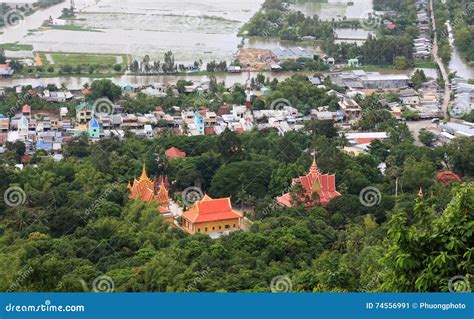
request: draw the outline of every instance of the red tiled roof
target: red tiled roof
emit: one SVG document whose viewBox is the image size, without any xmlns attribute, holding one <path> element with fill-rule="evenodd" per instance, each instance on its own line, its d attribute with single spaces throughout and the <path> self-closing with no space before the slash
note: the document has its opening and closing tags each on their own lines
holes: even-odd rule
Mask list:
<svg viewBox="0 0 474 319">
<path fill-rule="evenodd" d="M 388 23 L 387 28 L 391 29 L 395 29 L 396 28 L 396 24 L 389 24 Z"/>
<path fill-rule="evenodd" d="M 154 110 L 155 108 L 155 111 L 159 112 L 163 112 L 163 108 L 160 106 L 155 106 Z"/>
<path fill-rule="evenodd" d="M 181 150 L 175 147 L 172 147 L 165 151 L 165 155 L 168 157 L 173 158 L 184 158 L 186 157 L 186 153 L 181 151 Z"/>
<path fill-rule="evenodd" d="M 32 160 L 33 156 L 31 155 L 25 155 L 21 157 L 21 162 L 24 163 L 28 163 Z"/>
<path fill-rule="evenodd" d="M 83 95 L 87 95 L 91 93 L 91 90 L 90 90 L 86 88 L 86 89 L 83 90 Z"/>
<path fill-rule="evenodd" d="M 377 140 L 381 140 L 377 138 L 358 138 L 354 140 L 358 143 L 356 144 L 370 144 L 372 141 Z"/>
<path fill-rule="evenodd" d="M 205 135 L 215 135 L 215 132 L 214 127 L 205 127 Z"/>
<path fill-rule="evenodd" d="M 453 182 L 461 182 L 461 177 L 453 172 L 451 171 L 444 171 L 437 173 L 435 177 L 437 181 L 447 186 Z"/>
<path fill-rule="evenodd" d="M 300 182 L 306 194 L 310 198 L 312 198 L 314 193 L 317 193 L 320 202 L 322 206 L 326 206 L 332 199 L 341 195 L 336 189 L 335 175 L 321 174 L 317 166 L 316 160 L 314 161 L 307 175 L 292 180 L 292 186 Z M 281 204 L 288 207 L 293 207 L 294 205 L 292 198 L 291 193 L 286 193 L 279 197 L 277 197 L 277 201 Z M 310 207 L 315 205 L 312 203 L 306 203 Z"/>
<path fill-rule="evenodd" d="M 242 215 L 232 209 L 230 198 L 213 199 L 206 195 L 202 200 L 195 203 L 191 209 L 185 212 L 182 216 L 186 219 L 192 223 L 200 223 L 225 220 L 242 218 Z"/>
<path fill-rule="evenodd" d="M 22 108 L 22 113 L 31 113 L 31 106 L 27 104 L 25 104 Z"/>
</svg>

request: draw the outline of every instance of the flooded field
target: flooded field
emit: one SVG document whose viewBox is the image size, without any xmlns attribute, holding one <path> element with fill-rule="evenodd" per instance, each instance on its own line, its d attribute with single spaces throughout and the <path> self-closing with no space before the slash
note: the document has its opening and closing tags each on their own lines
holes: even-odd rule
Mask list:
<svg viewBox="0 0 474 319">
<path fill-rule="evenodd" d="M 373 12 L 373 0 L 300 0 L 296 0 L 295 3 L 291 7 L 294 9 L 299 10 L 305 14 L 310 16 L 317 15 L 323 20 L 341 20 L 345 17 L 347 19 L 366 19 L 371 12 Z"/>
<path fill-rule="evenodd" d="M 176 61 L 183 63 L 190 63 L 200 59 L 204 61 L 215 60 L 228 60 L 236 50 L 241 40 L 237 35 L 239 29 L 260 7 L 264 0 L 190 0 L 180 1 L 158 0 L 79 0 L 75 2 L 79 12 L 73 25 L 80 27 L 83 31 L 58 30 L 37 30 L 44 20 L 51 16 L 56 19 L 67 4 L 62 4 L 39 14 L 27 18 L 21 31 L 17 28 L 7 35 L 3 41 L 32 44 L 35 50 L 45 51 L 112 53 L 128 53 L 140 58 L 148 54 L 154 59 L 163 59 L 163 53 L 169 50 L 174 52 Z"/>
</svg>

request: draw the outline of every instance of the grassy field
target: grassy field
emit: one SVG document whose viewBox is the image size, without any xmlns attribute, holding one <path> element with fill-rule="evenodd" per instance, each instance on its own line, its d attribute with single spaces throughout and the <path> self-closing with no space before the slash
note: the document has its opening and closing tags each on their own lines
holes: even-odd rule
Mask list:
<svg viewBox="0 0 474 319">
<path fill-rule="evenodd" d="M 437 67 L 436 63 L 429 61 L 416 61 L 415 63 L 415 67 L 420 68 L 430 68 L 435 69 Z"/>
<path fill-rule="evenodd" d="M 81 27 L 83 26 L 71 25 L 67 25 L 63 26 L 49 26 L 49 28 L 59 30 L 73 31 L 92 32 L 103 32 L 101 31 L 96 29 Z"/>
<path fill-rule="evenodd" d="M 24 76 L 50 77 L 66 75 L 71 76 L 84 76 L 100 78 L 123 74 L 130 59 L 129 55 L 123 54 L 110 54 L 88 53 L 74 53 L 52 52 L 35 52 L 35 59 L 37 63 L 38 67 L 25 67 L 19 75 Z M 116 68 L 118 64 L 121 68 Z M 39 59 L 42 64 L 39 64 Z"/>
<path fill-rule="evenodd" d="M 50 53 L 55 65 L 67 65 L 65 64 L 74 65 L 112 65 L 117 64 L 117 56 L 122 56 L 122 62 L 127 60 L 125 55 L 100 54 L 91 54 L 69 53 Z"/>
<path fill-rule="evenodd" d="M 21 50 L 29 51 L 33 50 L 33 46 L 31 45 L 22 44 L 14 43 L 4 43 L 0 44 L 0 49 L 12 51 L 23 51 Z"/>
</svg>

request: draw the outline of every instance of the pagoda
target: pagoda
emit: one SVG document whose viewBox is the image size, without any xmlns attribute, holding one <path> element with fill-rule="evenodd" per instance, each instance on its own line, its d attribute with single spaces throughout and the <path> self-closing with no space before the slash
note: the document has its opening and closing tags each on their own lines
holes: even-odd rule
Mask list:
<svg viewBox="0 0 474 319">
<path fill-rule="evenodd" d="M 230 198 L 213 199 L 207 195 L 205 195 L 202 200 L 195 202 L 193 206 L 182 215 L 182 226 L 185 231 L 191 234 L 200 233 L 212 236 L 218 236 L 224 233 L 228 233 L 238 231 L 242 228 L 242 223 L 243 215 L 233 209 Z"/>
<path fill-rule="evenodd" d="M 313 207 L 319 204 L 324 207 L 334 198 L 342 195 L 336 190 L 335 175 L 323 174 L 319 171 L 315 158 L 314 157 L 312 165 L 307 175 L 296 178 L 292 180 L 292 186 L 301 185 L 305 196 L 310 199 L 317 197 L 317 202 L 312 201 L 308 202 L 304 197 L 300 199 L 306 203 L 306 207 Z M 289 192 L 277 198 L 277 202 L 281 205 L 287 207 L 292 207 L 297 206 L 291 193 Z"/>
<path fill-rule="evenodd" d="M 170 211 L 169 204 L 170 204 L 169 195 L 169 183 L 167 177 L 162 176 L 153 180 L 150 179 L 147 174 L 145 165 L 144 163 L 141 177 L 137 180 L 135 177 L 133 184 L 128 183 L 128 189 L 130 190 L 129 199 L 137 200 L 148 203 L 156 202 L 159 213 L 164 217 L 166 221 L 173 221 L 173 217 Z"/>
</svg>

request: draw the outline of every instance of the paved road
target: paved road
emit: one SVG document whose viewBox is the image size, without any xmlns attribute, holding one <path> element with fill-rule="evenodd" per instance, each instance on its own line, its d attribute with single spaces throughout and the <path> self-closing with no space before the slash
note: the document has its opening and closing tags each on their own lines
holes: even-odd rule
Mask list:
<svg viewBox="0 0 474 319">
<path fill-rule="evenodd" d="M 441 59 L 438 55 L 438 47 L 437 32 L 436 23 L 434 15 L 434 11 L 433 0 L 430 0 L 430 9 L 431 13 L 432 25 L 434 33 L 434 39 L 432 52 L 433 58 L 438 65 L 441 71 L 441 74 L 444 80 L 445 84 L 445 91 L 442 108 L 444 113 L 445 118 L 448 118 L 449 108 L 451 93 L 451 89 L 449 81 L 449 76 L 444 64 Z"/>
<path fill-rule="evenodd" d="M 418 140 L 419 133 L 421 129 L 426 129 L 430 131 L 435 131 L 440 132 L 442 131 L 437 124 L 431 122 L 433 121 L 430 120 L 426 120 L 422 121 L 414 121 L 406 122 L 406 123 L 409 128 L 411 133 L 412 133 L 415 140 L 415 145 L 419 146 L 423 146 L 423 144 Z"/>
</svg>

